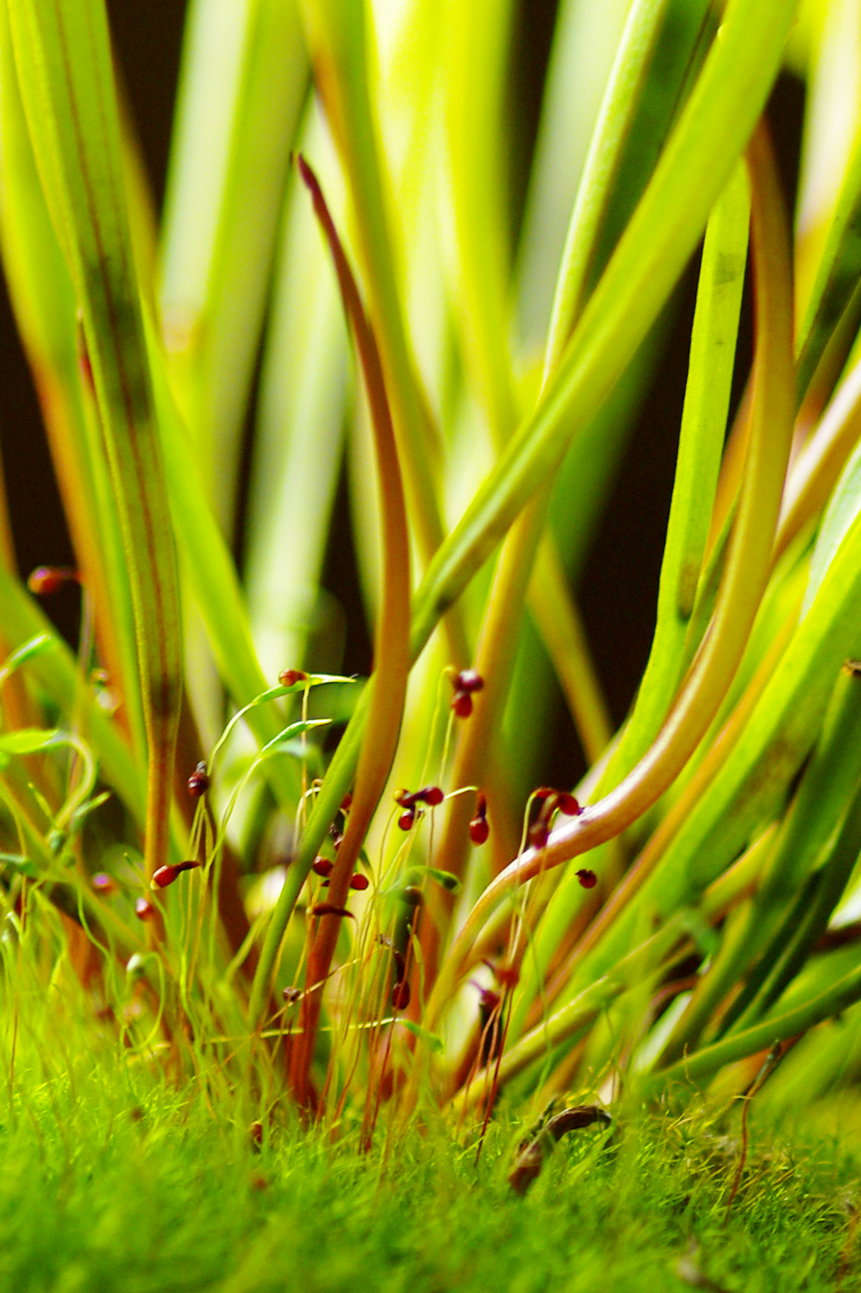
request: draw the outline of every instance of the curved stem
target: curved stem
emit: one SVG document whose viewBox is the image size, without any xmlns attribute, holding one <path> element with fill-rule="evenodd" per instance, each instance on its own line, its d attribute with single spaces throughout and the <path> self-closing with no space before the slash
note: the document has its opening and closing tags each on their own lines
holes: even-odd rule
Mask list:
<svg viewBox="0 0 861 1293">
<path fill-rule="evenodd" d="M 297 158 L 302 177 L 311 192 L 315 210 L 332 253 L 346 312 L 353 332 L 367 390 L 375 442 L 381 515 L 382 562 L 380 608 L 374 642 L 374 672 L 369 687 L 370 695 L 364 739 L 358 761 L 355 792 L 331 877 L 327 905 L 335 909 L 321 916 L 309 957 L 299 1034 L 291 1058 L 291 1086 L 302 1103 L 308 1102 L 310 1070 L 325 985 L 336 945 L 356 859 L 390 771 L 398 741 L 409 669 L 410 568 L 409 543 L 403 485 L 379 352 L 354 279 L 318 183 L 302 157 Z"/>
</svg>

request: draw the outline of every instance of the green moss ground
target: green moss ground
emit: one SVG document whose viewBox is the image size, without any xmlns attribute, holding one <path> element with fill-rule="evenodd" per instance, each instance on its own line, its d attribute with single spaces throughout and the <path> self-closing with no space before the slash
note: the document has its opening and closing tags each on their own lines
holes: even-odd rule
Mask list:
<svg viewBox="0 0 861 1293">
<path fill-rule="evenodd" d="M 3 1101 L 0 1150 L 0 1289 L 24 1293 L 89 1293 L 206 1290 L 240 1293 L 261 1290 L 434 1293 L 440 1290 L 613 1290 L 619 1293 L 721 1287 L 730 1290 L 861 1289 L 861 1243 L 856 1243 L 857 1208 L 861 1202 L 861 1156 L 811 1124 L 787 1138 L 769 1127 L 753 1105 L 748 1165 L 728 1220 L 725 1207 L 738 1164 L 738 1118 L 708 1123 L 701 1114 L 672 1118 L 622 1116 L 610 1137 L 586 1131 L 564 1139 L 526 1198 L 516 1197 L 505 1180 L 517 1127 L 495 1122 L 477 1168 L 474 1150 L 439 1130 L 379 1145 L 363 1159 L 346 1143 L 336 1149 L 289 1126 L 267 1130 L 257 1151 L 243 1119 L 212 1114 L 199 1095 L 180 1095 L 129 1070 L 113 1072 L 76 1062 L 74 1079 L 17 1074 L 14 1102 Z"/>
</svg>

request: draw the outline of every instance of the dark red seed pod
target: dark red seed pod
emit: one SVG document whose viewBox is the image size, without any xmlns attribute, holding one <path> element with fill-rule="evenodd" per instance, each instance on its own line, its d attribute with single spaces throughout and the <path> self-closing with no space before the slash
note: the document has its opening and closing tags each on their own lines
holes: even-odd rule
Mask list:
<svg viewBox="0 0 861 1293">
<path fill-rule="evenodd" d="M 476 846 L 480 846 L 486 843 L 490 833 L 489 826 L 485 815 L 477 815 L 469 822 L 469 834 L 471 842 Z"/>
<path fill-rule="evenodd" d="M 161 889 L 165 888 L 174 883 L 178 876 L 179 871 L 176 865 L 172 864 L 168 864 L 157 869 L 153 875 L 152 880 L 153 887 Z"/>
<path fill-rule="evenodd" d="M 544 786 L 538 788 L 533 792 L 531 797 L 533 804 L 539 805 L 544 803 L 549 798 L 557 793 L 553 788 Z"/>
<path fill-rule="evenodd" d="M 351 877 L 350 886 L 351 890 L 362 891 L 367 890 L 370 882 L 366 876 L 360 873 L 356 873 Z"/>
<path fill-rule="evenodd" d="M 414 907 L 418 907 L 422 905 L 424 901 L 424 896 L 421 889 L 417 886 L 406 886 L 402 892 L 402 898 L 405 903 Z"/>
<path fill-rule="evenodd" d="M 27 580 L 27 586 L 34 595 L 41 596 L 54 594 L 69 583 L 79 582 L 78 572 L 74 569 L 69 567 L 58 567 L 40 566 L 33 570 Z"/>
<path fill-rule="evenodd" d="M 473 703 L 471 695 L 467 692 L 463 691 L 457 691 L 454 696 L 451 703 L 451 707 L 459 718 L 466 719 L 473 713 Z"/>
<path fill-rule="evenodd" d="M 391 997 L 391 1001 L 394 1008 L 399 1011 L 406 1010 L 410 1004 L 411 996 L 410 984 L 406 981 L 399 981 L 393 987 Z"/>
<path fill-rule="evenodd" d="M 404 808 L 413 808 L 416 801 L 416 795 L 403 788 L 395 792 L 394 797 L 395 802 L 400 806 Z"/>
<path fill-rule="evenodd" d="M 307 673 L 301 670 L 289 669 L 279 673 L 279 683 L 285 687 L 291 687 L 300 682 L 307 681 L 308 677 Z"/>
<path fill-rule="evenodd" d="M 432 807 L 437 806 L 443 802 L 444 798 L 444 793 L 440 787 L 436 786 L 429 786 L 423 788 L 416 792 L 414 796 L 415 800 Z"/>
<path fill-rule="evenodd" d="M 312 915 L 316 916 L 331 915 L 355 919 L 352 913 L 345 908 L 329 903 L 322 903 L 316 905 L 310 909 Z"/>
<path fill-rule="evenodd" d="M 575 796 L 567 792 L 560 792 L 558 796 L 557 810 L 567 816 L 578 816 L 582 811 L 581 807 Z"/>
<path fill-rule="evenodd" d="M 475 693 L 481 691 L 484 686 L 484 680 L 480 673 L 475 669 L 467 669 L 459 672 L 453 680 L 454 690 L 469 693 Z"/>
<path fill-rule="evenodd" d="M 174 864 L 169 864 L 157 869 L 152 878 L 152 883 L 154 887 L 161 889 L 165 888 L 175 882 L 180 873 L 198 868 L 201 864 L 193 859 Z"/>
<path fill-rule="evenodd" d="M 189 795 L 193 798 L 199 798 L 209 790 L 210 782 L 206 762 L 200 761 L 197 765 L 194 772 L 189 776 L 187 783 L 187 788 Z"/>
<path fill-rule="evenodd" d="M 327 877 L 331 874 L 334 865 L 332 861 L 326 858 L 318 856 L 314 860 L 312 864 L 312 869 L 316 875 L 323 877 Z"/>
<path fill-rule="evenodd" d="M 588 890 L 596 886 L 597 880 L 597 876 L 592 870 L 586 869 L 581 869 L 576 872 L 580 885 Z"/>
<path fill-rule="evenodd" d="M 300 989 L 293 986 L 287 986 L 282 991 L 282 997 L 287 1004 L 295 1004 L 302 998 L 302 993 Z"/>
<path fill-rule="evenodd" d="M 145 921 L 153 918 L 155 911 L 154 906 L 145 898 L 141 897 L 136 900 L 135 909 L 138 919 Z"/>
<path fill-rule="evenodd" d="M 113 877 L 108 874 L 100 871 L 92 876 L 92 885 L 98 892 L 107 896 L 117 892 L 118 887 Z"/>
<path fill-rule="evenodd" d="M 398 819 L 398 825 L 402 831 L 407 831 L 411 830 L 415 820 L 415 814 L 414 810 L 410 808 L 401 814 Z"/>
</svg>

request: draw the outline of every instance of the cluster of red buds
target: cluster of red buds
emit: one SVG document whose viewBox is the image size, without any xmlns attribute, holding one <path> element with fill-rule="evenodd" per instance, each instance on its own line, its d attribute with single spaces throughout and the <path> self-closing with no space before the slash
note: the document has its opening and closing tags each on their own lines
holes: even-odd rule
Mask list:
<svg viewBox="0 0 861 1293">
<path fill-rule="evenodd" d="M 480 790 L 477 796 L 476 811 L 469 824 L 469 834 L 471 842 L 477 846 L 483 845 L 489 837 L 489 825 L 487 819 L 487 804 L 485 795 Z"/>
<path fill-rule="evenodd" d="M 328 887 L 329 881 L 334 865 L 332 860 L 322 856 L 317 856 L 312 863 L 312 871 L 323 880 L 323 887 Z M 365 891 L 369 886 L 369 879 L 360 872 L 355 872 L 352 877 L 350 883 L 350 889 L 358 891 Z"/>
<path fill-rule="evenodd" d="M 414 824 L 417 813 L 421 807 L 435 807 L 443 802 L 444 794 L 440 787 L 431 785 L 414 792 L 409 792 L 404 789 L 397 791 L 394 797 L 397 804 L 404 810 L 398 818 L 398 824 L 401 830 L 409 831 Z"/>
<path fill-rule="evenodd" d="M 484 679 L 476 669 L 467 669 L 457 673 L 452 680 L 454 688 L 454 695 L 451 702 L 451 707 L 457 716 L 466 719 L 473 713 L 473 695 L 484 688 Z"/>
<path fill-rule="evenodd" d="M 581 869 L 576 872 L 578 880 L 582 887 L 589 889 L 594 888 L 597 882 L 597 877 L 595 872 L 589 869 Z"/>
<path fill-rule="evenodd" d="M 210 784 L 210 780 L 206 763 L 201 760 L 196 766 L 195 770 L 189 777 L 187 783 L 187 790 L 190 797 L 195 798 L 199 798 L 209 790 Z"/>
<path fill-rule="evenodd" d="M 547 844 L 552 819 L 556 812 L 560 812 L 567 816 L 578 816 L 582 810 L 577 800 L 572 794 L 546 787 L 535 791 L 532 797 L 534 803 L 539 805 L 538 814 L 528 830 L 528 839 L 531 846 L 536 849 L 543 849 Z"/>
</svg>

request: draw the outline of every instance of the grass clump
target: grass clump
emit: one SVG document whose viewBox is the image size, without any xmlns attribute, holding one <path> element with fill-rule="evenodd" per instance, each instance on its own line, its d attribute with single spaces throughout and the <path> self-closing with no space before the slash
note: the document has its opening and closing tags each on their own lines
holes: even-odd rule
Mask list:
<svg viewBox="0 0 861 1293">
<path fill-rule="evenodd" d="M 515 3 L 351 0 L 196 0 L 189 5 L 164 214 L 158 220 L 114 61 L 105 0 L 0 1 L 0 253 L 39 400 L 75 553 L 75 568 L 19 571 L 0 493 L 0 1028 L 8 1064 L 10 1154 L 41 1147 L 41 1191 L 60 1188 L 66 1280 L 127 1241 L 129 1287 L 137 1253 L 159 1250 L 165 1278 L 215 1288 L 225 1262 L 237 1288 L 306 1262 L 309 1287 L 364 1279 L 366 1267 L 402 1283 L 632 1280 L 672 1264 L 692 1235 L 714 1280 L 741 1278 L 768 1235 L 783 1283 L 836 1271 L 834 1194 L 809 1170 L 755 1146 L 735 1185 L 708 1121 L 739 1095 L 775 1111 L 856 1086 L 861 892 L 861 269 L 861 74 L 852 6 L 838 0 L 643 0 L 560 4 L 535 151 L 518 180 L 513 162 L 522 106 L 506 92 L 519 41 Z M 578 588 L 647 386 L 662 383 L 667 320 L 686 272 L 698 280 L 651 651 L 627 715 L 613 724 L 578 605 Z M 610 1109 L 613 1136 L 593 1152 L 594 1131 L 568 1138 L 521 1205 L 504 1184 L 515 1130 L 555 1100 Z M 345 664 L 343 615 L 324 585 L 324 558 L 347 524 L 372 645 L 359 677 Z M 790 220 L 768 105 L 787 57 L 807 96 L 797 209 Z M 583 776 L 551 772 L 543 754 L 560 697 Z M 74 651 L 45 614 L 51 594 L 80 590 L 79 640 Z M 672 1093 L 713 1110 L 685 1121 L 648 1118 Z M 590 59 L 603 70 L 590 104 L 571 88 Z M 230 1213 L 214 1241 L 194 1232 L 198 1191 L 205 1219 Z M 349 521 L 333 505 L 343 480 L 353 501 Z M 740 340 L 747 282 L 754 344 Z"/>
</svg>

